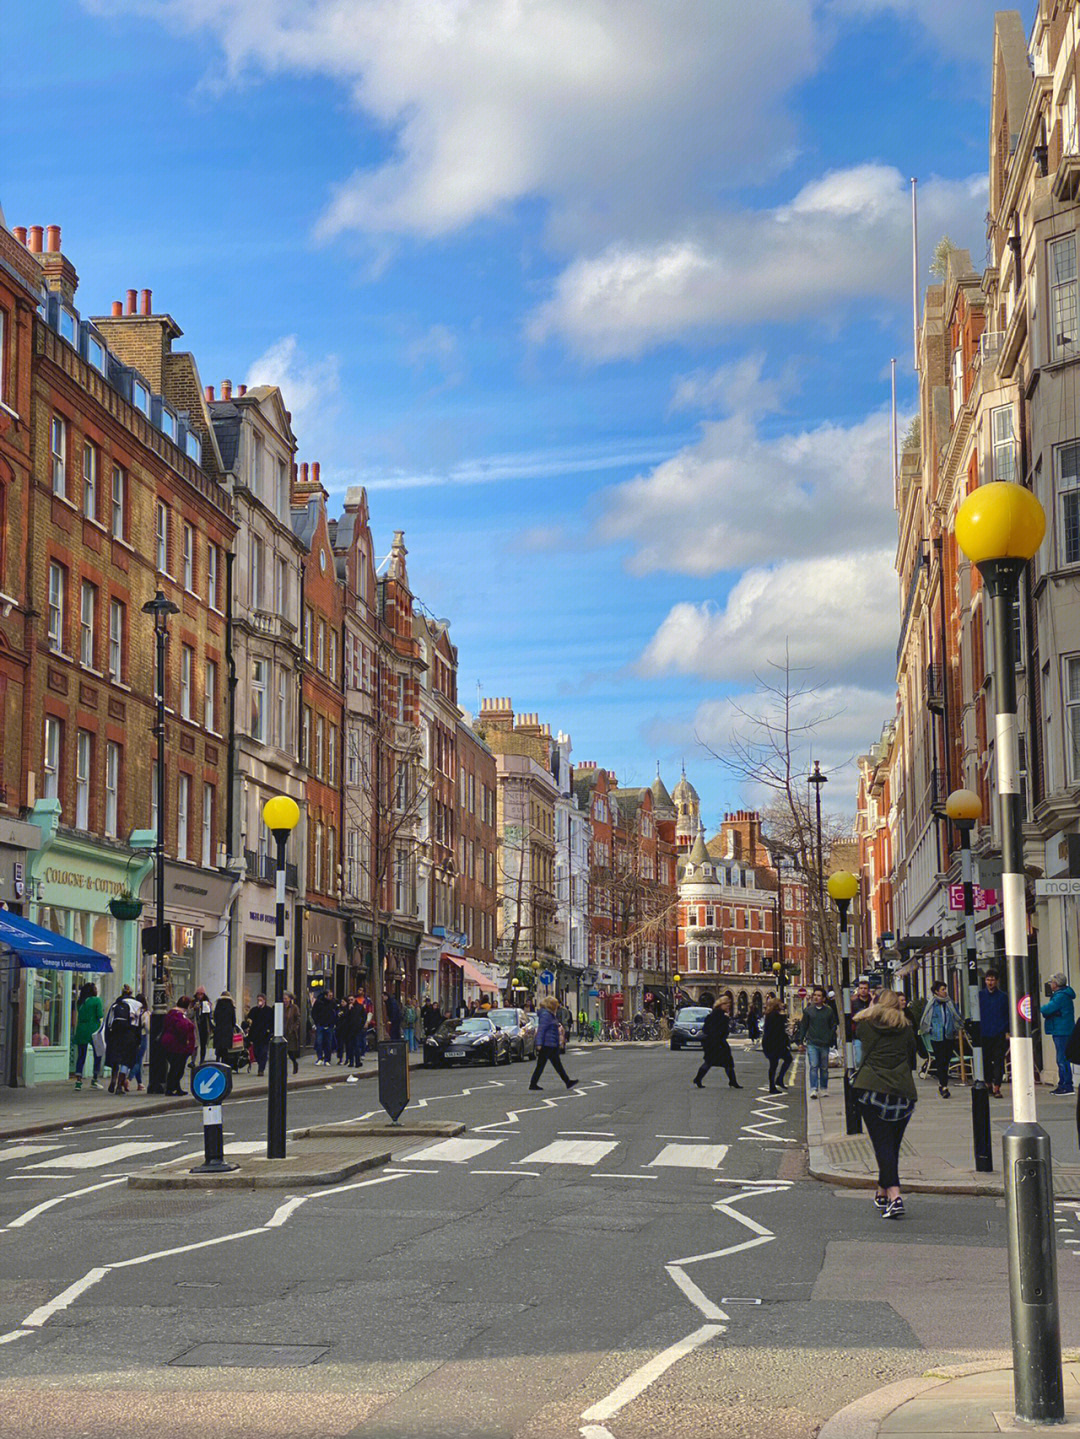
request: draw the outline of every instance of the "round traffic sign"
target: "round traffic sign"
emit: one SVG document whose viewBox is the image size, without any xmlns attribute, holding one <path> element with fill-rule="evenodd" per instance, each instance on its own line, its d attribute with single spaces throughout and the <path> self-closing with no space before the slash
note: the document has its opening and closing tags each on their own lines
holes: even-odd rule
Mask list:
<svg viewBox="0 0 1080 1439">
<path fill-rule="evenodd" d="M 192 1095 L 198 1102 L 208 1105 L 219 1104 L 232 1090 L 232 1070 L 228 1065 L 212 1062 L 201 1064 L 195 1070 L 192 1078 L 191 1089 Z"/>
<path fill-rule="evenodd" d="M 1019 1014 L 1025 1021 L 1030 1023 L 1032 1015 L 1032 1007 L 1030 995 L 1025 995 L 1020 998 L 1017 1006 Z"/>
<path fill-rule="evenodd" d="M 544 970 L 539 976 L 541 981 L 546 985 L 550 985 L 554 980 L 554 974 L 549 970 Z"/>
<path fill-rule="evenodd" d="M 804 986 L 798 988 L 797 993 L 798 997 L 803 998 L 807 996 L 808 992 L 807 988 Z"/>
</svg>

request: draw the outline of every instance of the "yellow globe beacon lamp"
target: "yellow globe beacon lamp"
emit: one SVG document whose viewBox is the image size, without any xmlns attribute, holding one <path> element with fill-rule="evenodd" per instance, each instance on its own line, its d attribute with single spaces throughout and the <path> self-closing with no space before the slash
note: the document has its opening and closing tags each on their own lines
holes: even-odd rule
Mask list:
<svg viewBox="0 0 1080 1439">
<path fill-rule="evenodd" d="M 275 978 L 274 1021 L 268 1056 L 268 1112 L 267 1159 L 284 1159 L 286 1154 L 286 1093 L 287 1041 L 284 1033 L 285 923 L 285 904 L 286 850 L 288 838 L 300 820 L 300 808 L 296 801 L 285 795 L 278 795 L 269 799 L 263 806 L 263 820 L 273 837 L 276 849 Z"/>
<path fill-rule="evenodd" d="M 973 874 L 971 844 L 972 832 L 982 813 L 982 803 L 978 793 L 961 787 L 951 792 L 946 801 L 946 815 L 959 830 L 961 842 L 961 868 L 967 977 L 965 1010 L 972 1042 L 972 1119 L 975 1169 L 979 1172 L 993 1172 L 990 1120 L 989 1090 L 985 1082 L 984 1058 L 980 1030 Z"/>
<path fill-rule="evenodd" d="M 838 909 L 841 959 L 841 982 L 844 1035 L 844 1059 L 843 1082 L 846 1134 L 857 1134 L 861 1132 L 861 1120 L 852 1085 L 854 1074 L 854 1038 L 851 1014 L 851 978 L 849 948 L 848 911 L 851 902 L 858 894 L 859 882 L 855 875 L 846 871 L 836 871 L 827 878 L 827 891 Z"/>
<path fill-rule="evenodd" d="M 978 569 L 989 596 L 993 647 L 992 673 L 996 715 L 994 758 L 1000 807 L 1002 863 L 1002 899 L 1009 1007 L 1013 1121 L 1002 1138 L 1008 1237 L 1015 1404 L 1017 1418 L 1027 1422 L 1061 1422 L 1064 1410 L 1050 1140 L 1036 1119 L 1032 1015 L 1038 1000 L 1034 976 L 1029 972 L 1017 718 L 1013 616 L 1021 576 L 1045 535 L 1045 514 L 1036 496 L 1019 483 L 997 482 L 976 488 L 962 503 L 956 518 L 956 539 L 962 551 Z"/>
</svg>

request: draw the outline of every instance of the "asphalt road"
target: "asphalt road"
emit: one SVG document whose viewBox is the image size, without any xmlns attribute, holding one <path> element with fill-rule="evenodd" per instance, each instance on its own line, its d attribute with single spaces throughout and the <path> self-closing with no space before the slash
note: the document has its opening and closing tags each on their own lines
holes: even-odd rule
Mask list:
<svg viewBox="0 0 1080 1439">
<path fill-rule="evenodd" d="M 122 1180 L 129 1168 L 200 1151 L 198 1111 L 141 1118 L 118 1100 L 115 1122 L 0 1146 L 0 1436 L 129 1436 L 212 1433 L 216 1439 L 628 1439 L 807 1438 L 843 1403 L 895 1378 L 1008 1348 L 1003 1207 L 993 1199 L 912 1197 L 904 1223 L 883 1223 L 864 1193 L 834 1192 L 805 1177 L 802 1082 L 777 1100 L 764 1093 L 761 1055 L 739 1050 L 740 1093 L 714 1070 L 700 1093 L 690 1083 L 697 1055 L 640 1046 L 585 1049 L 568 1060 L 580 1086 L 569 1094 L 549 1072 L 542 1095 L 529 1094 L 525 1067 L 414 1073 L 414 1112 L 464 1121 L 461 1140 L 422 1143 L 388 1168 L 322 1192 L 130 1192 Z M 290 1125 L 349 1118 L 376 1105 L 372 1084 L 293 1091 Z M 262 1147 L 264 1100 L 227 1105 L 228 1143 Z M 1080 1334 L 1073 1253 L 1062 1248 L 1065 1342 Z M 1076 1232 L 1071 1209 L 1062 1211 L 1063 1235 Z"/>
</svg>

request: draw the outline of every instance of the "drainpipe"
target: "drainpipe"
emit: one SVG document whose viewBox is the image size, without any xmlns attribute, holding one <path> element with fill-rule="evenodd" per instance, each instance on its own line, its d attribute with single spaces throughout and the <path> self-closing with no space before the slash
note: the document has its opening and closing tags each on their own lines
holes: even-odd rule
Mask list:
<svg viewBox="0 0 1080 1439">
<path fill-rule="evenodd" d="M 227 748 L 226 775 L 227 784 L 226 805 L 226 864 L 237 858 L 234 847 L 236 832 L 235 795 L 236 775 L 236 693 L 238 682 L 233 644 L 234 630 L 233 577 L 235 553 L 230 549 L 225 552 L 226 578 L 226 607 L 225 652 L 228 675 Z M 239 879 L 229 904 L 226 931 L 226 988 L 232 991 L 234 968 L 234 950 L 236 907 L 240 886 Z"/>
</svg>

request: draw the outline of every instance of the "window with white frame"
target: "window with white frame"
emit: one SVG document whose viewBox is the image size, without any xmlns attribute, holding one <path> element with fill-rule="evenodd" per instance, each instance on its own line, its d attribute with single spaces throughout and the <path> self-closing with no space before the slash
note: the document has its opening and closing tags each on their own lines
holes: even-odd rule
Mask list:
<svg viewBox="0 0 1080 1439">
<path fill-rule="evenodd" d="M 409 904 L 408 861 L 407 851 L 402 848 L 398 848 L 395 853 L 394 882 L 394 906 L 396 913 L 407 914 L 411 908 Z"/>
<path fill-rule="evenodd" d="M 1080 441 L 1055 447 L 1054 451 L 1058 528 L 1058 563 L 1062 565 L 1080 564 Z"/>
<path fill-rule="evenodd" d="M 156 565 L 159 572 L 166 575 L 169 571 L 169 536 L 170 522 L 169 507 L 162 501 L 157 501 L 155 513 Z"/>
<path fill-rule="evenodd" d="M 92 443 L 85 442 L 83 448 L 83 513 L 92 520 L 96 520 L 98 516 L 98 451 Z"/>
<path fill-rule="evenodd" d="M 213 825 L 215 792 L 212 784 L 204 782 L 203 789 L 202 820 L 201 863 L 205 868 L 211 867 L 214 861 L 213 846 Z"/>
<path fill-rule="evenodd" d="M 96 629 L 97 587 L 85 579 L 81 584 L 80 607 L 80 663 L 88 669 L 95 669 L 94 641 Z"/>
<path fill-rule="evenodd" d="M 278 556 L 275 561 L 275 610 L 279 617 L 287 620 L 288 614 L 288 571 L 286 559 Z"/>
<path fill-rule="evenodd" d="M 58 799 L 60 786 L 60 769 L 63 725 L 56 717 L 47 715 L 44 720 L 43 785 L 43 797 L 49 799 Z"/>
<path fill-rule="evenodd" d="M 337 758 L 337 728 L 332 722 L 328 729 L 327 779 L 328 784 L 332 785 L 336 784 Z"/>
<path fill-rule="evenodd" d="M 178 778 L 177 801 L 177 858 L 185 860 L 189 858 L 189 835 L 191 796 L 191 775 L 181 773 Z"/>
<path fill-rule="evenodd" d="M 1075 155 L 1080 152 L 1080 135 L 1078 135 L 1076 87 L 1075 80 L 1071 80 L 1068 86 L 1060 108 L 1061 120 L 1061 142 L 1063 155 Z"/>
<path fill-rule="evenodd" d="M 183 524 L 182 541 L 182 550 L 183 582 L 184 588 L 190 592 L 194 592 L 195 586 L 195 533 L 192 525 L 186 522 Z"/>
<path fill-rule="evenodd" d="M 992 476 L 995 481 L 1014 481 L 1016 476 L 1016 445 L 1013 426 L 1013 410 L 1011 404 L 994 408 L 991 412 Z"/>
<path fill-rule="evenodd" d="M 106 837 L 117 838 L 119 829 L 119 811 L 118 807 L 119 779 L 121 764 L 121 752 L 119 744 L 113 741 L 107 741 L 105 759 L 105 801 L 104 832 Z"/>
<path fill-rule="evenodd" d="M 50 440 L 52 479 L 52 490 L 55 495 L 66 497 L 67 422 L 56 414 L 52 416 L 50 430 Z"/>
<path fill-rule="evenodd" d="M 210 543 L 207 548 L 207 579 L 208 601 L 211 607 L 215 609 L 220 609 L 219 589 L 220 561 L 220 550 L 216 544 Z"/>
<path fill-rule="evenodd" d="M 288 750 L 288 706 L 287 689 L 288 683 L 286 670 L 283 666 L 278 668 L 277 675 L 276 718 L 276 739 L 278 747 L 283 750 Z"/>
<path fill-rule="evenodd" d="M 48 640 L 50 649 L 62 652 L 65 626 L 65 606 L 66 572 L 63 566 L 56 562 L 50 562 L 48 573 Z"/>
<path fill-rule="evenodd" d="M 133 382 L 132 398 L 135 408 L 149 418 L 151 410 L 151 393 L 148 387 L 136 378 Z"/>
<path fill-rule="evenodd" d="M 206 659 L 204 669 L 204 714 L 203 718 L 204 728 L 211 732 L 217 732 L 216 717 L 216 701 L 218 678 L 218 668 L 216 660 Z"/>
<path fill-rule="evenodd" d="M 89 829 L 90 776 L 91 772 L 91 735 L 87 730 L 78 729 L 76 739 L 76 784 L 75 827 L 82 830 Z"/>
<path fill-rule="evenodd" d="M 324 775 L 325 723 L 323 716 L 317 715 L 315 721 L 315 774 L 321 779 Z"/>
<path fill-rule="evenodd" d="M 177 437 L 177 417 L 167 408 L 162 405 L 160 426 L 163 433 L 169 438 L 175 442 Z"/>
<path fill-rule="evenodd" d="M 1063 657 L 1063 695 L 1065 719 L 1065 740 L 1069 783 L 1074 784 L 1080 782 L 1080 655 L 1071 655 Z"/>
<path fill-rule="evenodd" d="M 315 828 L 313 855 L 313 886 L 316 890 L 323 891 L 323 827 L 321 823 L 316 823 Z"/>
<path fill-rule="evenodd" d="M 181 648 L 180 681 L 180 705 L 181 717 L 188 720 L 192 719 L 192 689 L 194 652 L 191 646 L 184 644 Z"/>
<path fill-rule="evenodd" d="M 87 359 L 90 365 L 102 374 L 106 374 L 106 353 L 104 345 L 92 334 L 88 334 L 86 338 L 87 350 Z"/>
<path fill-rule="evenodd" d="M 112 470 L 110 505 L 110 528 L 113 538 L 123 539 L 125 534 L 125 500 L 126 478 L 123 469 L 119 466 L 114 466 Z"/>
<path fill-rule="evenodd" d="M 336 632 L 331 628 L 329 635 L 329 664 L 328 673 L 331 679 L 337 682 L 338 662 L 338 640 Z"/>
<path fill-rule="evenodd" d="M 304 659 L 311 663 L 313 655 L 313 632 L 314 618 L 310 607 L 305 606 L 302 611 L 303 631 L 303 641 Z"/>
<path fill-rule="evenodd" d="M 301 763 L 310 770 L 311 758 L 311 712 L 309 706 L 305 705 L 302 707 L 301 726 Z"/>
<path fill-rule="evenodd" d="M 254 739 L 260 742 L 266 742 L 267 678 L 267 661 L 256 658 L 253 662 L 251 694 L 251 732 Z"/>
<path fill-rule="evenodd" d="M 62 337 L 74 345 L 77 341 L 77 335 L 78 323 L 74 312 L 64 306 L 59 312 L 59 329 Z"/>
<path fill-rule="evenodd" d="M 1077 330 L 1078 316 L 1077 275 L 1075 235 L 1071 234 L 1048 243 L 1050 293 L 1051 349 L 1052 359 L 1059 360 L 1069 358 L 1077 354 L 1078 334 Z"/>
<path fill-rule="evenodd" d="M 119 684 L 123 679 L 125 606 L 122 601 L 112 599 L 109 608 L 109 677 Z"/>
<path fill-rule="evenodd" d="M 316 666 L 321 672 L 325 672 L 326 654 L 326 628 L 325 621 L 320 618 L 318 622 L 316 652 Z"/>
<path fill-rule="evenodd" d="M 264 444 L 262 437 L 257 431 L 253 431 L 250 453 L 249 486 L 255 495 L 262 498 L 261 485 L 261 478 L 263 466 Z"/>
<path fill-rule="evenodd" d="M 357 834 L 354 828 L 349 827 L 346 834 L 346 889 L 348 894 L 353 897 L 357 897 L 358 890 Z"/>
<path fill-rule="evenodd" d="M 250 554 L 249 597 L 250 604 L 253 609 L 261 609 L 263 604 L 265 553 L 264 542 L 257 536 L 253 536 L 251 540 Z"/>
</svg>

